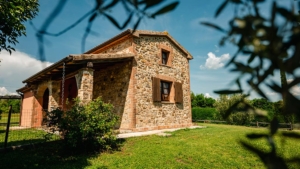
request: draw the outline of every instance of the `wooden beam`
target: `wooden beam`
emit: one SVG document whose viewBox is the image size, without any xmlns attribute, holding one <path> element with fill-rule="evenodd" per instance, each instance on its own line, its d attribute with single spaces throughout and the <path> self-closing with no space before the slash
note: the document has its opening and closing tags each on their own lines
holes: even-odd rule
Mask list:
<svg viewBox="0 0 300 169">
<path fill-rule="evenodd" d="M 69 56 L 73 57 L 73 61 L 91 60 L 101 60 L 114 59 L 131 58 L 132 58 L 136 55 L 132 53 L 117 54 L 113 54 L 113 53 L 111 54 L 83 54 L 75 55 L 71 55 Z"/>
</svg>

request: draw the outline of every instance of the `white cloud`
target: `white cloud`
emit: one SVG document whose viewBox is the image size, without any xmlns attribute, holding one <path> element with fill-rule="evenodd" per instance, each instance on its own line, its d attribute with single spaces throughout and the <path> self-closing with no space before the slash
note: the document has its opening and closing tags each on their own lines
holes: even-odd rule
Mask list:
<svg viewBox="0 0 300 169">
<path fill-rule="evenodd" d="M 211 97 L 209 93 L 205 93 L 204 97 L 205 96 L 207 98 L 212 98 L 212 95 Z"/>
<path fill-rule="evenodd" d="M 295 96 L 300 96 L 300 87 L 297 85 L 295 85 L 290 88 L 290 92 Z M 292 79 L 288 79 L 287 82 L 290 83 L 294 80 Z"/>
<path fill-rule="evenodd" d="M 23 87 L 22 81 L 26 79 L 39 71 L 52 64 L 53 63 L 47 62 L 42 62 L 36 59 L 25 53 L 18 51 L 12 52 L 11 56 L 8 52 L 2 50 L 0 54 L 0 61 L 1 59 L 0 68 L 0 95 L 7 94 L 14 94 L 16 89 Z"/>
<path fill-rule="evenodd" d="M 0 87 L 0 96 L 9 95 L 17 95 L 17 93 L 13 93 L 8 91 L 5 87 Z"/>
<path fill-rule="evenodd" d="M 208 53 L 208 58 L 207 58 L 204 66 L 202 65 L 201 64 L 200 69 L 218 69 L 223 67 L 226 61 L 230 59 L 230 58 L 229 54 L 224 54 L 219 57 L 218 57 L 214 54 L 211 52 Z"/>
</svg>

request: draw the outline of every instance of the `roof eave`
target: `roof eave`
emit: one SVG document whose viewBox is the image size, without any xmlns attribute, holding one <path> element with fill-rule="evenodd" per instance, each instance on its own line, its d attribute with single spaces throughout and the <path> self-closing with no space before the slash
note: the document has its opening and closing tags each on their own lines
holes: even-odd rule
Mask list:
<svg viewBox="0 0 300 169">
<path fill-rule="evenodd" d="M 162 32 L 156 32 L 152 31 L 154 32 L 144 31 L 138 30 L 132 34 L 136 36 L 137 37 L 139 37 L 141 35 L 158 36 L 164 36 L 168 38 L 170 40 L 183 52 L 187 55 L 187 59 L 190 60 L 194 59 L 193 58 L 193 56 L 181 45 L 166 31 Z"/>
<path fill-rule="evenodd" d="M 126 35 L 134 33 L 133 32 L 133 31 L 132 29 L 128 29 L 124 31 L 119 34 L 108 40 L 103 43 L 102 43 L 99 45 L 89 50 L 82 54 L 89 54 L 97 50 L 98 49 L 103 47 L 109 44 L 122 37 Z"/>
<path fill-rule="evenodd" d="M 16 90 L 16 92 L 17 92 L 20 93 L 18 92 L 24 93 L 26 91 L 30 90 L 30 89 L 26 84 L 25 86 Z"/>
<path fill-rule="evenodd" d="M 22 82 L 22 83 L 26 83 L 43 74 L 60 66 L 65 62 L 65 63 L 68 62 L 72 61 L 73 59 L 73 57 L 72 56 L 68 56 L 55 63 L 40 71 L 30 77 L 23 81 Z"/>
<path fill-rule="evenodd" d="M 101 48 L 106 46 L 115 41 L 125 36 L 130 34 L 135 37 L 139 37 L 141 35 L 159 36 L 165 36 L 169 39 L 176 44 L 176 46 L 180 48 L 180 50 L 181 50 L 187 55 L 187 59 L 191 60 L 192 58 L 193 60 L 193 56 L 182 46 L 167 32 L 166 31 L 164 32 L 148 31 L 138 30 L 133 31 L 132 29 L 128 29 L 124 31 L 110 39 L 99 45 L 85 52 L 84 54 L 89 54 L 95 51 L 96 51 Z"/>
</svg>

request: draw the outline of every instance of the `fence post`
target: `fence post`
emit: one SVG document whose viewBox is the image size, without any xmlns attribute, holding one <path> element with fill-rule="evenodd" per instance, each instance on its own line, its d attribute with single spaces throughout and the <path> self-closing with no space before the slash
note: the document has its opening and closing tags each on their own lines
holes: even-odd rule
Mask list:
<svg viewBox="0 0 300 169">
<path fill-rule="evenodd" d="M 5 137 L 4 148 L 5 150 L 7 148 L 7 144 L 9 131 L 10 121 L 11 117 L 12 105 L 10 105 L 8 117 L 6 129 L 6 133 Z"/>
<path fill-rule="evenodd" d="M 256 121 L 257 129 L 259 126 L 259 125 L 258 121 Z"/>
<path fill-rule="evenodd" d="M 290 121 L 290 130 L 293 130 L 293 125 Z"/>
</svg>

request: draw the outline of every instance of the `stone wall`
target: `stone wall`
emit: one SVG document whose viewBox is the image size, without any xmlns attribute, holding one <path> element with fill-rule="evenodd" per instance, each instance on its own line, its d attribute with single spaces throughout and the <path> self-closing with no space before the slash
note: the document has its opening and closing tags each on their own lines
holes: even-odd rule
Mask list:
<svg viewBox="0 0 300 169">
<path fill-rule="evenodd" d="M 191 115 L 190 98 L 189 64 L 185 54 L 174 45 L 168 38 L 160 36 L 139 36 L 141 37 L 126 40 L 116 45 L 111 46 L 100 52 L 101 53 L 115 54 L 135 53 L 135 58 L 132 63 L 130 62 L 118 63 L 109 66 L 105 66 L 100 70 L 96 70 L 94 73 L 94 86 L 93 99 L 101 95 L 105 102 L 111 102 L 115 107 L 115 111 L 121 118 L 120 130 L 129 129 L 139 131 L 168 128 L 183 127 L 190 126 L 192 123 Z M 152 77 L 164 78 L 176 82 L 182 83 L 183 87 L 183 103 L 181 104 L 171 102 L 152 102 Z M 161 64 L 161 49 L 165 49 L 170 50 L 171 58 L 170 57 L 171 62 L 166 66 Z"/>
<path fill-rule="evenodd" d="M 132 120 L 131 118 L 132 108 L 131 104 L 132 92 L 129 88 L 131 74 L 132 66 L 132 60 L 128 61 L 125 61 L 117 63 L 107 63 L 100 65 L 100 69 L 94 71 L 94 85 L 93 98 L 102 97 L 104 102 L 113 104 L 114 108 L 114 113 L 118 114 L 121 121 L 120 128 L 126 129 L 130 128 Z"/>
<path fill-rule="evenodd" d="M 60 96 L 61 98 L 60 93 L 60 89 L 61 83 L 59 82 L 50 81 L 48 84 L 49 94 L 49 101 L 48 110 L 56 109 L 58 106 L 59 108 Z"/>
<path fill-rule="evenodd" d="M 106 49 L 103 49 L 105 50 L 100 52 L 104 54 L 107 53 L 111 53 L 120 54 L 131 53 L 132 41 L 131 37 L 130 39 L 125 39 L 127 40 L 122 41 L 118 44 L 112 46 Z"/>
<path fill-rule="evenodd" d="M 141 36 L 138 38 L 134 38 L 135 50 L 137 53 L 136 57 L 137 67 L 136 79 L 137 83 L 136 87 L 137 91 L 135 96 L 137 101 L 136 106 L 136 130 L 138 131 L 156 129 L 180 127 L 188 126 L 192 124 L 191 118 L 190 95 L 189 64 L 185 54 L 180 51 L 171 41 L 165 37 L 149 36 Z M 183 103 L 181 104 L 166 102 L 152 102 L 152 77 L 168 77 L 172 79 L 176 82 L 182 83 L 183 89 Z M 159 64 L 160 62 L 160 57 L 159 52 L 162 46 L 166 47 L 172 50 L 172 63 L 167 66 Z"/>
<path fill-rule="evenodd" d="M 90 68 L 83 68 L 82 70 L 81 68 L 75 76 L 78 90 L 78 96 L 81 102 L 81 103 L 85 104 L 92 100 L 93 96 L 93 92 L 94 70 Z"/>
</svg>

